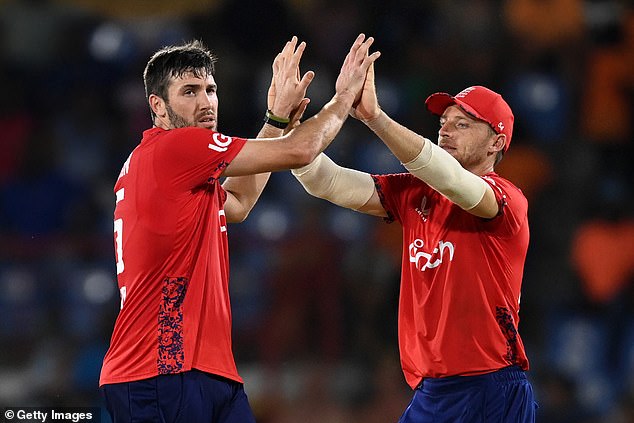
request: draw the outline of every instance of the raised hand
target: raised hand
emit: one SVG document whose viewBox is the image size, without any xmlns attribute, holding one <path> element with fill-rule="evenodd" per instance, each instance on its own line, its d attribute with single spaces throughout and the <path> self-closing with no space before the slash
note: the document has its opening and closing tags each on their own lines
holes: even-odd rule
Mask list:
<svg viewBox="0 0 634 423">
<path fill-rule="evenodd" d="M 351 113 L 352 116 L 362 121 L 367 122 L 371 121 L 377 118 L 381 111 L 377 98 L 375 82 L 374 63 L 372 63 L 367 71 L 365 79 L 359 100 L 354 104 Z"/>
<path fill-rule="evenodd" d="M 301 101 L 297 108 L 292 111 L 289 117 L 290 121 L 288 127 L 284 130 L 284 134 L 286 134 L 299 125 L 302 118 L 306 110 L 309 103 L 311 99 L 305 98 L 301 100 Z"/>
<path fill-rule="evenodd" d="M 291 40 L 287 42 L 282 50 L 275 58 L 272 66 L 273 74 L 271 85 L 268 90 L 267 107 L 275 115 L 284 118 L 288 118 L 305 100 L 306 91 L 314 77 L 314 71 L 308 71 L 301 77 L 299 66 L 301 58 L 306 46 L 306 42 L 302 42 L 297 46 L 298 39 L 294 35 Z"/>
<path fill-rule="evenodd" d="M 380 52 L 375 52 L 369 55 L 369 49 L 374 41 L 374 37 L 365 38 L 365 34 L 360 34 L 355 41 L 345 59 L 336 82 L 335 90 L 337 95 L 348 95 L 352 96 L 354 106 L 360 99 L 361 91 L 366 79 L 366 74 L 371 64 L 379 58 Z"/>
</svg>

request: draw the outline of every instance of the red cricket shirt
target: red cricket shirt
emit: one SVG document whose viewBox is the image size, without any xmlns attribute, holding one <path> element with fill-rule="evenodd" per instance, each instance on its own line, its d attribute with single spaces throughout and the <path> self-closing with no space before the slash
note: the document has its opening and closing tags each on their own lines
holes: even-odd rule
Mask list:
<svg viewBox="0 0 634 423">
<path fill-rule="evenodd" d="M 500 205 L 500 214 L 492 219 L 483 219 L 466 212 L 411 174 L 373 175 L 383 206 L 389 215 L 388 221 L 395 220 L 401 223 L 403 231 L 403 249 L 398 328 L 401 363 L 406 380 L 412 388 L 418 386 L 423 378 L 482 374 L 515 364 L 528 370 L 528 362 L 518 330 L 520 297 L 523 269 L 529 241 L 529 231 L 527 215 L 527 200 L 520 190 L 510 182 L 492 172 L 482 178 L 492 186 Z"/>
<path fill-rule="evenodd" d="M 227 196 L 218 179 L 224 169 L 244 146 L 246 139 L 229 137 L 203 128 L 190 127 L 170 130 L 155 128 L 145 131 L 142 140 L 125 162 L 115 186 L 114 237 L 118 279 L 122 307 L 116 320 L 110 346 L 104 359 L 99 385 L 139 380 L 162 374 L 178 373 L 194 368 L 242 382 L 233 359 L 231 332 L 231 312 L 228 288 L 229 267 L 227 229 L 223 206 Z"/>
</svg>

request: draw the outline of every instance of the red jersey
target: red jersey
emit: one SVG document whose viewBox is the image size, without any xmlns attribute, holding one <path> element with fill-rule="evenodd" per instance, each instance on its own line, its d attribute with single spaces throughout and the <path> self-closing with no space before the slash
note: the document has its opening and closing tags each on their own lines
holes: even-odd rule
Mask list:
<svg viewBox="0 0 634 423">
<path fill-rule="evenodd" d="M 246 143 L 245 139 L 233 138 L 203 128 L 189 127 L 170 130 L 155 128 L 145 131 L 142 140 L 125 162 L 115 186 L 114 235 L 118 282 L 121 295 L 121 310 L 116 320 L 110 346 L 103 363 L 99 385 L 139 380 L 162 374 L 180 373 L 194 368 L 242 382 L 233 359 L 231 332 L 231 312 L 228 287 L 229 267 L 227 229 L 223 206 L 227 196 L 219 181 L 220 174 Z"/>
<path fill-rule="evenodd" d="M 414 389 L 424 378 L 482 374 L 515 364 L 528 370 L 528 362 L 522 341 L 518 332 L 520 292 L 524 265 L 529 239 L 526 198 L 516 186 L 494 173 L 489 173 L 482 178 L 493 188 L 500 207 L 500 214 L 492 219 L 483 219 L 466 212 L 439 193 L 411 174 L 373 175 L 381 201 L 388 214 L 387 221 L 396 220 L 403 226 L 403 248 L 398 330 L 401 364 L 407 382 Z"/>
</svg>

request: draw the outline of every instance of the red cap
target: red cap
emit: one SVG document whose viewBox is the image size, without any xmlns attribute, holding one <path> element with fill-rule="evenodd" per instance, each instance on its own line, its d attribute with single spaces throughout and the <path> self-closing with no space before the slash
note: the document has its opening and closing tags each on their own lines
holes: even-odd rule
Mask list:
<svg viewBox="0 0 634 423">
<path fill-rule="evenodd" d="M 477 118 L 484 121 L 490 125 L 497 134 L 506 134 L 506 140 L 505 151 L 508 150 L 511 140 L 514 120 L 514 116 L 511 109 L 501 95 L 483 86 L 473 86 L 465 89 L 456 95 L 452 96 L 446 93 L 436 93 L 431 95 L 426 99 L 425 103 L 428 110 L 435 115 L 441 116 L 448 107 L 455 104 L 460 106 L 464 111 Z"/>
</svg>

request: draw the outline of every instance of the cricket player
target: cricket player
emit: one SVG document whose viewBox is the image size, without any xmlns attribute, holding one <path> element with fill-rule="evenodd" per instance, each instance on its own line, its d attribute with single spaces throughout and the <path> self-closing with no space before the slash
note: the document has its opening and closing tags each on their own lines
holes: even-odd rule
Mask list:
<svg viewBox="0 0 634 423">
<path fill-rule="evenodd" d="M 360 34 L 346 57 L 336 82 L 335 95 L 317 114 L 300 125 L 296 125 L 307 104 L 306 90 L 314 75 L 310 71 L 300 78 L 299 64 L 305 45 L 293 37 L 275 59 L 264 127 L 255 140 L 217 133 L 219 119 L 217 87 L 214 77 L 214 56 L 199 42 L 163 48 L 152 56 L 144 70 L 144 81 L 153 124 L 125 162 L 115 185 L 114 235 L 118 284 L 121 295 L 121 307 L 102 368 L 100 382 L 108 410 L 114 422 L 176 422 L 247 423 L 255 421 L 234 360 L 232 349 L 229 291 L 228 223 L 244 220 L 260 195 L 271 172 L 307 165 L 330 143 L 342 126 L 354 101 L 358 99 L 369 65 L 379 56 L 379 52 L 368 53 L 374 39 Z M 283 130 L 296 128 L 283 136 Z"/>
<path fill-rule="evenodd" d="M 350 113 L 366 124 L 406 167 L 408 174 L 373 175 L 337 165 L 323 153 L 307 166 L 291 171 L 309 193 L 343 207 L 401 223 L 403 236 L 402 265 L 399 306 L 398 333 L 402 369 L 407 382 L 414 391 L 413 400 L 400 418 L 399 423 L 478 422 L 534 422 L 536 407 L 531 386 L 525 374 L 530 365 L 518 330 L 522 277 L 529 240 L 526 198 L 515 185 L 495 173 L 494 168 L 508 149 L 512 138 L 514 117 L 509 106 L 499 94 L 482 86 L 469 87 L 455 96 L 444 93 L 432 94 L 426 101 L 427 110 L 439 117 L 440 127 L 436 144 L 395 122 L 379 107 L 374 82 L 374 65 L 369 70 L 360 101 Z"/>
</svg>

